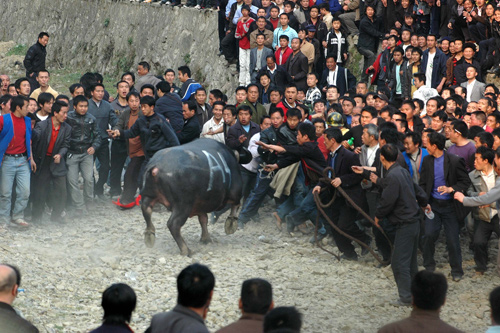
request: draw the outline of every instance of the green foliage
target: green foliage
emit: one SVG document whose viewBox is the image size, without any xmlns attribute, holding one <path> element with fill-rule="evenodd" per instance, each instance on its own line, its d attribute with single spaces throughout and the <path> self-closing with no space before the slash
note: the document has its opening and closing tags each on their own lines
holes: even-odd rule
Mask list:
<svg viewBox="0 0 500 333">
<path fill-rule="evenodd" d="M 108 27 L 110 23 L 110 19 L 108 18 L 105 19 L 103 24 L 106 29 Z"/>
<path fill-rule="evenodd" d="M 28 49 L 28 46 L 23 44 L 17 44 L 17 45 L 8 50 L 8 51 L 6 54 L 6 56 L 19 55 L 25 55 Z"/>
<path fill-rule="evenodd" d="M 187 55 L 184 55 L 183 59 L 186 65 L 189 65 L 191 61 L 191 57 L 190 54 L 185 54 Z"/>
<path fill-rule="evenodd" d="M 127 41 L 129 45 L 132 45 L 133 41 L 133 38 L 131 37 L 129 37 Z"/>
<path fill-rule="evenodd" d="M 122 55 L 124 56 L 119 57 L 116 64 L 117 68 L 118 71 L 123 73 L 124 72 L 129 71 L 129 70 L 133 65 L 133 60 L 135 60 L 131 57 L 127 57 L 126 55 Z"/>
</svg>

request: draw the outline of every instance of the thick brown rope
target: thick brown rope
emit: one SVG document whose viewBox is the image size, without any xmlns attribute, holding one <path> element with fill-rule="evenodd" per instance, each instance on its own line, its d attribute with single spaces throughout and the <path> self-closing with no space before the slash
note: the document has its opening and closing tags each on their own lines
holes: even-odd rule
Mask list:
<svg viewBox="0 0 500 333">
<path fill-rule="evenodd" d="M 387 240 L 391 247 L 391 252 L 393 249 L 393 244 L 381 227 L 376 225 L 374 220 L 350 198 L 350 197 L 340 186 L 337 187 L 332 199 L 328 204 L 323 204 L 318 194 L 314 194 L 314 198 L 318 209 L 330 225 L 340 234 L 366 248 L 374 257 L 378 261 L 385 266 L 390 262 L 383 261 L 368 245 L 346 233 L 333 223 L 324 210 L 324 208 L 328 208 L 333 203 L 337 196 L 337 191 L 365 218 L 377 228 Z M 328 167 L 323 170 L 323 177 L 320 181 L 326 184 L 331 184 L 333 179 L 328 176 L 328 172 L 331 172 L 333 178 L 335 175 L 333 168 Z M 340 260 L 340 257 L 322 247 L 317 240 L 317 233 L 319 225 L 318 221 L 320 217 L 318 217 L 316 222 L 315 233 L 315 240 L 317 245 L 324 251 L 333 255 Z"/>
</svg>

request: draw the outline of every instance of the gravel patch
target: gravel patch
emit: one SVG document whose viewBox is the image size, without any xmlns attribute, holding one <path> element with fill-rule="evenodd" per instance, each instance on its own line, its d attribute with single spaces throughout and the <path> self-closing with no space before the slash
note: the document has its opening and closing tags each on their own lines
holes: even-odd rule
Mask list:
<svg viewBox="0 0 500 333">
<path fill-rule="evenodd" d="M 195 253 L 192 258 L 182 257 L 166 226 L 169 213 L 164 209 L 153 213 L 153 222 L 157 228 L 155 248 L 147 249 L 143 240 L 145 224 L 139 207 L 129 211 L 120 211 L 109 202 L 97 207 L 86 216 L 72 217 L 63 225 L 47 222 L 24 231 L 6 229 L 0 230 L 0 261 L 18 265 L 23 275 L 22 286 L 25 290 L 15 301 L 14 306 L 43 332 L 86 332 L 100 325 L 102 315 L 101 294 L 111 283 L 124 282 L 133 287 L 138 297 L 137 308 L 133 315 L 131 326 L 136 332 L 143 332 L 149 325 L 152 315 L 172 308 L 176 302 L 176 276 L 186 265 L 196 262 L 208 265 L 216 277 L 216 285 L 207 323 L 208 328 L 213 331 L 238 319 L 240 314 L 237 305 L 242 281 L 256 276 L 269 280 L 273 284 L 275 306 L 296 306 L 304 315 L 303 332 L 375 332 L 384 324 L 407 317 L 411 309 L 390 307 L 389 302 L 398 296 L 390 267 L 378 269 L 375 259 L 368 255 L 355 262 L 338 262 L 335 258 L 308 243 L 310 236 L 291 237 L 277 230 L 271 217 L 272 209 L 270 204 L 262 208 L 260 223 L 250 222 L 244 230 L 225 236 L 223 222 L 226 213 L 217 224 L 208 226 L 214 243 L 204 245 L 199 242 L 201 229 L 196 219 L 189 219 L 181 231 L 188 245 Z M 462 238 L 465 276 L 461 282 L 455 283 L 449 278 L 448 297 L 441 316 L 444 320 L 467 332 L 484 332 L 490 322 L 488 294 L 500 281 L 494 269 L 498 240 L 490 241 L 490 269 L 483 277 L 475 278 L 473 257 Z M 448 276 L 450 271 L 446 256 L 445 245 L 442 241 L 437 249 L 438 270 Z"/>
</svg>

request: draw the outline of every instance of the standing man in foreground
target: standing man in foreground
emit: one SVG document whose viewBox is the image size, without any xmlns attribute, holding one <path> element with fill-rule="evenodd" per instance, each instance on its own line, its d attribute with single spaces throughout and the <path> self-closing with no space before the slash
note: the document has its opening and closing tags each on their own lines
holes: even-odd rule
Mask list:
<svg viewBox="0 0 500 333">
<path fill-rule="evenodd" d="M 49 34 L 46 32 L 40 32 L 37 42 L 29 48 L 24 59 L 23 63 L 26 70 L 26 75 L 29 79 L 32 91 L 39 87 L 39 85 L 36 79 L 39 72 L 46 69 L 46 47 L 48 43 L 49 39 Z"/>
<path fill-rule="evenodd" d="M 383 189 L 375 215 L 375 222 L 378 226 L 379 221 L 386 217 L 390 223 L 396 225 L 396 231 L 394 243 L 394 247 L 391 259 L 391 266 L 398 289 L 399 297 L 396 301 L 390 304 L 397 306 L 410 306 L 412 301 L 411 288 L 411 283 L 412 279 L 418 271 L 417 257 L 418 239 L 420 227 L 419 222 L 419 206 L 425 208 L 429 213 L 430 210 L 425 193 L 421 188 L 414 183 L 408 171 L 396 163 L 399 152 L 398 148 L 392 144 L 388 144 L 381 147 L 380 160 L 383 166 L 387 171 L 384 182 L 382 182 Z"/>
<path fill-rule="evenodd" d="M 152 333 L 160 332 L 165 333 L 207 333 L 209 332 L 205 325 L 204 321 L 207 315 L 213 294 L 213 290 L 215 285 L 215 277 L 208 267 L 197 263 L 189 266 L 182 270 L 177 279 L 177 289 L 178 291 L 177 304 L 171 311 L 164 313 L 160 313 L 153 316 L 150 327 L 145 332 Z"/>
</svg>

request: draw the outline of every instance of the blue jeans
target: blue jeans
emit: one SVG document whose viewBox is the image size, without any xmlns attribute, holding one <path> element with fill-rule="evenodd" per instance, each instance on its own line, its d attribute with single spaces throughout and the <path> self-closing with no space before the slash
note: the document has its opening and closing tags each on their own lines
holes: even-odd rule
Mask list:
<svg viewBox="0 0 500 333">
<path fill-rule="evenodd" d="M 297 172 L 296 178 L 292 187 L 290 195 L 278 206 L 277 210 L 278 216 L 282 219 L 298 207 L 299 207 L 306 194 L 308 189 L 306 187 L 304 183 L 305 181 L 305 177 L 301 165 Z"/>
<path fill-rule="evenodd" d="M 460 230 L 459 225 L 452 200 L 448 201 L 439 201 L 431 198 L 431 208 L 435 215 L 434 219 L 431 220 L 427 218 L 425 220 L 425 234 L 423 244 L 423 252 L 424 266 L 427 270 L 434 271 L 436 266 L 436 263 L 434 258 L 435 250 L 435 244 L 439 236 L 442 227 L 444 226 L 444 229 L 452 276 L 463 276 L 461 249 L 460 247 L 459 234 Z"/>
<path fill-rule="evenodd" d="M 268 172 L 262 171 L 262 173 L 257 172 L 256 182 L 255 186 L 247 198 L 239 215 L 238 220 L 243 223 L 247 223 L 250 219 L 258 214 L 258 210 L 262 204 L 270 188 L 269 186 L 273 178 L 260 178 L 268 176 Z"/>
<path fill-rule="evenodd" d="M 12 220 L 23 218 L 23 211 L 27 206 L 30 193 L 30 184 L 31 170 L 29 160 L 24 156 L 19 157 L 5 156 L 0 169 L 0 219 L 6 222 L 10 220 L 11 205 L 13 184 L 16 184 L 15 190 L 16 196 L 15 204 L 12 213 Z"/>
<path fill-rule="evenodd" d="M 290 218 L 294 225 L 297 226 L 309 220 L 315 224 L 318 214 L 318 210 L 314 198 L 312 191 L 315 185 L 313 187 L 311 185 L 305 188 L 306 194 L 296 209 L 295 209 L 289 213 Z M 318 232 L 321 234 L 325 234 L 326 232 L 324 225 L 326 221 L 322 216 L 320 216 L 318 228 Z"/>
</svg>

